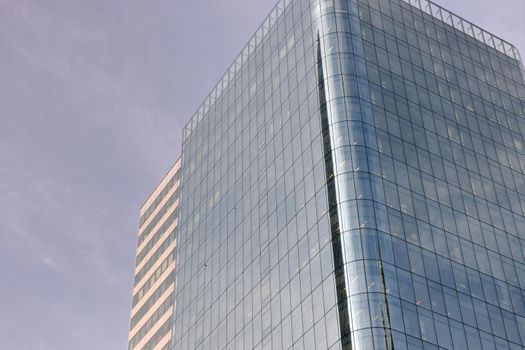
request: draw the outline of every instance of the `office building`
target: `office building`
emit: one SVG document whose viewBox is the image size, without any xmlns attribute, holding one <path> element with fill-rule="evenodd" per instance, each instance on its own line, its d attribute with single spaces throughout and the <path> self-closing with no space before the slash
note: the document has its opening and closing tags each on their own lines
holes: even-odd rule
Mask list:
<svg viewBox="0 0 525 350">
<path fill-rule="evenodd" d="M 184 129 L 180 171 L 179 215 L 175 249 L 172 349 L 337 349 L 346 350 L 523 349 L 525 342 L 525 90 L 523 65 L 515 47 L 427 0 L 290 0 L 280 1 Z"/>
<path fill-rule="evenodd" d="M 173 294 L 175 286 L 174 261 L 177 242 L 176 235 L 179 213 L 180 160 L 178 160 L 143 205 L 140 211 L 140 219 L 135 273 L 128 345 L 129 350 L 137 349 L 148 350 L 168 350 L 172 339 L 173 319 Z"/>
</svg>

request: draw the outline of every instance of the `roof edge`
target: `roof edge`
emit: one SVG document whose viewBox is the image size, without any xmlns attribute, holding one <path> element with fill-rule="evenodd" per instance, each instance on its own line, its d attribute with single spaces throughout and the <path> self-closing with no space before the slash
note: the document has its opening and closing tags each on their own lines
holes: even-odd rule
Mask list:
<svg viewBox="0 0 525 350">
<path fill-rule="evenodd" d="M 401 0 L 415 7 L 448 25 L 483 43 L 492 48 L 522 63 L 521 57 L 518 49 L 512 44 L 489 32 L 456 14 L 429 0 Z"/>
</svg>

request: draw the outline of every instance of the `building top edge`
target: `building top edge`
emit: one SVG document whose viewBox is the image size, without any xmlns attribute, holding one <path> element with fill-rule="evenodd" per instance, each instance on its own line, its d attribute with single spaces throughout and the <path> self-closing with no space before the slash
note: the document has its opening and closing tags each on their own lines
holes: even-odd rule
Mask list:
<svg viewBox="0 0 525 350">
<path fill-rule="evenodd" d="M 272 28 L 286 8 L 294 0 L 279 0 L 252 36 L 241 50 L 232 63 L 200 105 L 197 110 L 183 128 L 183 133 L 182 137 L 183 143 L 191 134 L 200 123 L 218 98 L 241 69 L 244 63 L 246 63 L 258 45 Z M 515 46 L 493 34 L 487 31 L 429 0 L 401 0 L 404 2 L 424 12 L 464 33 L 469 36 L 515 60 L 522 64 L 521 56 L 518 50 Z"/>
<path fill-rule="evenodd" d="M 243 64 L 247 62 L 257 46 L 261 42 L 265 36 L 272 28 L 286 8 L 294 0 L 279 0 L 261 24 L 236 57 L 233 62 L 222 76 L 191 118 L 186 124 L 183 129 L 183 143 L 202 120 L 204 116 L 220 95 L 226 89 L 230 82 L 240 70 Z"/>
<path fill-rule="evenodd" d="M 452 12 L 429 0 L 401 0 L 415 7 L 448 25 L 449 25 L 488 46 L 522 63 L 520 54 L 518 50 L 515 46 L 503 39 L 493 34 Z"/>
<path fill-rule="evenodd" d="M 145 199 L 143 203 L 140 207 L 140 215 L 142 216 L 159 194 L 165 186 L 168 181 L 179 171 L 181 164 L 181 158 L 179 157 L 175 162 L 169 169 L 165 174 L 162 179 L 159 183 L 146 199 Z"/>
</svg>

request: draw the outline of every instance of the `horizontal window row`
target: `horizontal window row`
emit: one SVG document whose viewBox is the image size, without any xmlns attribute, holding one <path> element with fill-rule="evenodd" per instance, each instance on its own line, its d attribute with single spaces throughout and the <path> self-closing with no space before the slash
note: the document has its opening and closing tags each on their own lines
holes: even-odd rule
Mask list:
<svg viewBox="0 0 525 350">
<path fill-rule="evenodd" d="M 173 298 L 170 297 L 165 300 L 151 316 L 141 327 L 134 335 L 129 342 L 129 350 L 133 350 L 142 340 L 148 333 L 166 313 L 173 308 Z"/>
<path fill-rule="evenodd" d="M 176 235 L 174 229 L 168 236 L 151 256 L 148 260 L 143 266 L 135 275 L 134 286 L 138 285 L 156 262 L 157 262 L 159 258 L 168 248 L 175 240 Z"/>
<path fill-rule="evenodd" d="M 173 269 L 174 265 L 174 254 L 169 254 L 162 262 L 158 268 L 154 271 L 152 275 L 135 294 L 132 301 L 132 307 L 136 306 L 144 296 L 158 280 L 167 269 Z M 165 277 L 169 279 L 169 276 Z"/>
<path fill-rule="evenodd" d="M 167 211 L 171 210 L 173 208 L 173 204 L 179 199 L 179 189 L 176 189 L 155 216 L 146 227 L 139 235 L 138 240 L 138 247 L 146 240 L 153 230 L 157 225 L 164 217 Z"/>
<path fill-rule="evenodd" d="M 139 227 L 143 227 L 142 226 L 153 212 L 164 199 L 167 194 L 168 194 L 175 184 L 180 178 L 181 173 L 178 170 L 174 175 L 168 182 L 157 196 L 153 202 L 146 210 L 142 215 L 140 219 Z"/>
<path fill-rule="evenodd" d="M 159 229 L 155 233 L 141 250 L 137 253 L 136 266 L 137 266 L 144 260 L 147 255 L 151 253 L 152 248 L 157 244 L 163 235 L 165 235 L 167 229 L 172 225 L 178 220 L 180 207 L 177 207 L 169 216 Z"/>
</svg>

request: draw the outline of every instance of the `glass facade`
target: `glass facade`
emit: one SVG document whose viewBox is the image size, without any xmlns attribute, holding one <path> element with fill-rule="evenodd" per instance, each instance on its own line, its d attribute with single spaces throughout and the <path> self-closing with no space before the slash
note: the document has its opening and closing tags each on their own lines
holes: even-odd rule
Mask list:
<svg viewBox="0 0 525 350">
<path fill-rule="evenodd" d="M 525 155 L 523 146 L 525 93 L 521 64 L 515 49 L 503 51 L 468 34 L 468 22 L 461 20 L 454 27 L 439 19 L 446 18 L 446 11 L 421 10 L 432 4 L 400 1 L 326 1 L 322 9 L 320 48 L 326 104 L 334 171 L 328 176 L 328 187 L 333 177 L 336 210 L 339 220 L 336 227 L 341 240 L 342 262 L 345 275 L 349 330 L 342 340 L 342 347 L 352 349 L 522 349 L 525 343 L 524 282 L 525 221 L 523 216 Z"/>
<path fill-rule="evenodd" d="M 329 218 L 317 72 L 317 38 L 312 33 L 312 8 L 309 0 L 279 4 L 265 25 L 267 31 L 221 87 L 221 91 L 199 121 L 191 122 L 185 131 L 182 155 L 181 220 L 177 257 L 174 349 L 279 349 L 298 348 L 338 349 L 340 336 Z"/>
<path fill-rule="evenodd" d="M 525 339 L 525 88 L 522 62 L 515 47 L 425 0 L 281 0 L 185 128 L 182 149 L 179 222 L 176 238 L 172 349 L 350 349 L 355 350 L 464 349 L 477 350 L 524 349 Z"/>
</svg>

